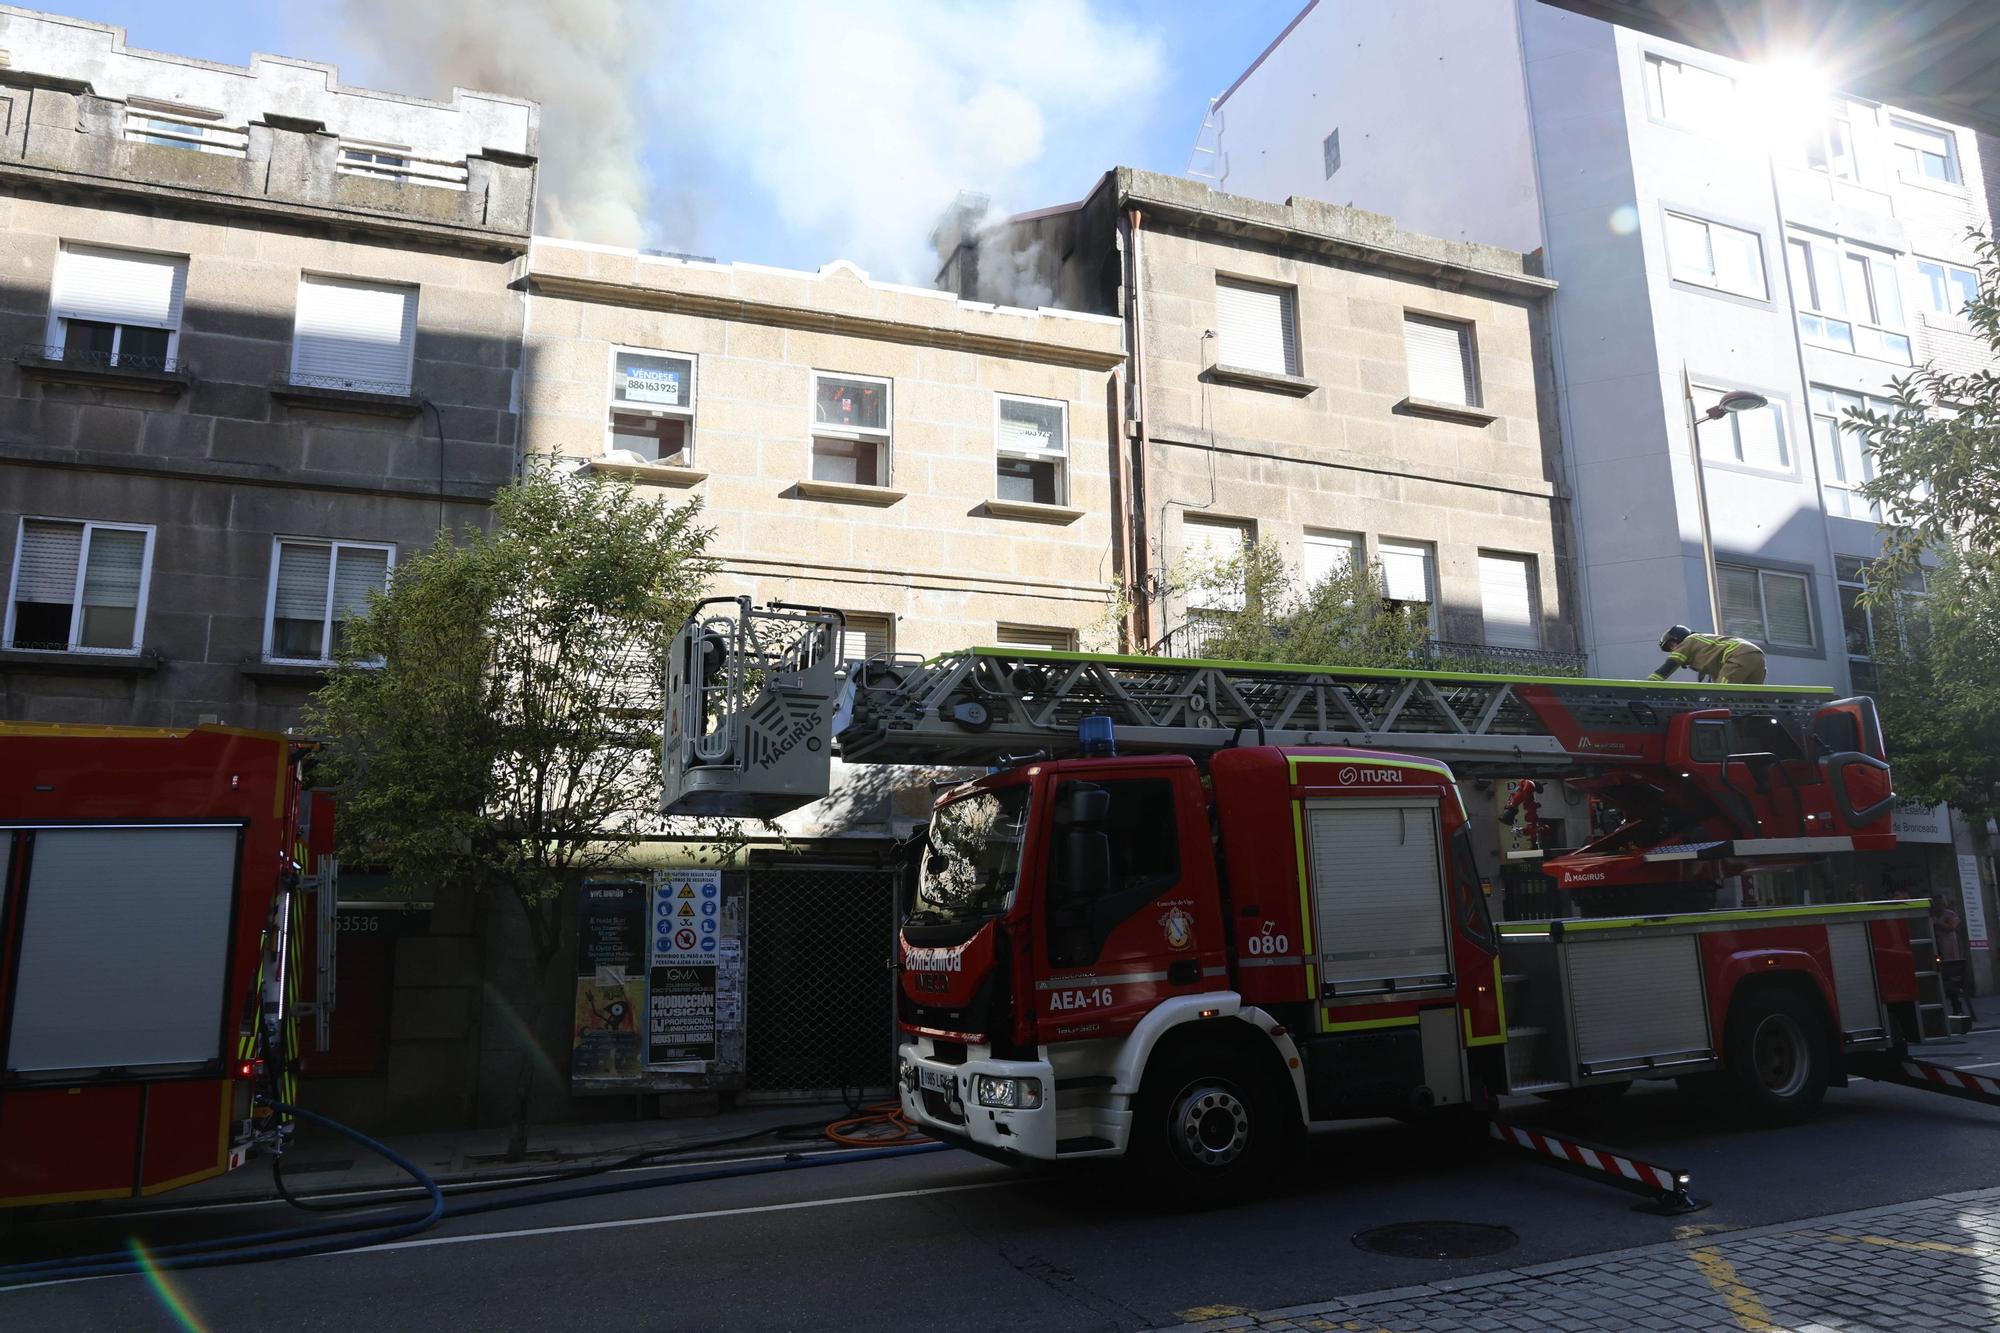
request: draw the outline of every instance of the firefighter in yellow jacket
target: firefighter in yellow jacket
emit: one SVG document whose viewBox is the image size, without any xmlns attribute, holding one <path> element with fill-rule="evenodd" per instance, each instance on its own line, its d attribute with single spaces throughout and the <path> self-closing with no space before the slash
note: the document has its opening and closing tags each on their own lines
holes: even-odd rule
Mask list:
<svg viewBox="0 0 2000 1333">
<path fill-rule="evenodd" d="M 1649 678 L 1663 681 L 1682 668 L 1694 670 L 1702 681 L 1716 681 L 1727 684 L 1762 684 L 1766 678 L 1766 665 L 1763 652 L 1757 644 L 1740 638 L 1692 633 L 1685 625 L 1675 625 L 1663 634 L 1659 647 L 1670 656 Z"/>
</svg>

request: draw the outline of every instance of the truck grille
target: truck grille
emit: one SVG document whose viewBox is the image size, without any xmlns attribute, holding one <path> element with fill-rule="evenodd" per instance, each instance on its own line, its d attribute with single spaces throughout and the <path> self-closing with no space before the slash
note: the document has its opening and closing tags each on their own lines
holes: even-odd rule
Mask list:
<svg viewBox="0 0 2000 1333">
<path fill-rule="evenodd" d="M 954 1125 L 963 1125 L 965 1121 L 964 1114 L 946 1097 L 940 1093 L 927 1089 L 921 1093 L 926 1113 L 939 1120 Z"/>
</svg>

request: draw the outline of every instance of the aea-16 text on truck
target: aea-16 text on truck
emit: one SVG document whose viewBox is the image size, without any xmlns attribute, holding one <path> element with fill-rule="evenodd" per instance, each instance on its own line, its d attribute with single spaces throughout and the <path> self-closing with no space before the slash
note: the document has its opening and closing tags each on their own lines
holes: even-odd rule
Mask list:
<svg viewBox="0 0 2000 1333">
<path fill-rule="evenodd" d="M 707 602 L 677 637 L 668 668 L 664 803 L 669 810 L 768 816 L 827 794 L 830 759 L 989 769 L 939 795 L 920 854 L 913 907 L 901 931 L 899 1073 L 904 1111 L 929 1133 L 1013 1161 L 1139 1155 L 1190 1194 L 1233 1192 L 1264 1177 L 1312 1122 L 1355 1116 L 1477 1113 L 1503 1092 L 1602 1097 L 1640 1078 L 1678 1078 L 1762 1124 L 1799 1120 L 1849 1073 L 1908 1080 L 1903 1048 L 1944 1030 L 1924 905 L 1917 900 L 1715 911 L 1716 886 L 1747 869 L 1892 846 L 1890 774 L 1872 703 L 1802 688 L 1686 686 L 1204 662 L 978 648 L 926 661 L 841 662 L 839 612 Z M 1527 774 L 1568 780 L 1614 814 L 1612 830 L 1546 866 L 1572 906 L 1559 920 L 1493 923 L 1456 781 Z"/>
</svg>

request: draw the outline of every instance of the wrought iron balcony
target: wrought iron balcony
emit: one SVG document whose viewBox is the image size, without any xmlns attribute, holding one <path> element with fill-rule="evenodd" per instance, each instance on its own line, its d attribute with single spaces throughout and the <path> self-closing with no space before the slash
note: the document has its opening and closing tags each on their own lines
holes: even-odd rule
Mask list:
<svg viewBox="0 0 2000 1333">
<path fill-rule="evenodd" d="M 1581 654 L 1541 649 L 1530 649 L 1430 639 L 1410 662 L 1413 669 L 1463 672 L 1481 674 L 1535 676 L 1582 676 L 1587 669 L 1587 658 Z M 1213 643 L 1227 623 L 1224 616 L 1194 617 L 1166 634 L 1148 649 L 1150 655 L 1177 658 L 1210 657 Z"/>
<path fill-rule="evenodd" d="M 181 375 L 186 368 L 178 358 L 163 355 L 153 356 L 130 353 L 118 353 L 81 347 L 39 344 L 26 344 L 19 350 L 17 361 L 108 373 L 127 373 L 157 375 Z"/>
</svg>

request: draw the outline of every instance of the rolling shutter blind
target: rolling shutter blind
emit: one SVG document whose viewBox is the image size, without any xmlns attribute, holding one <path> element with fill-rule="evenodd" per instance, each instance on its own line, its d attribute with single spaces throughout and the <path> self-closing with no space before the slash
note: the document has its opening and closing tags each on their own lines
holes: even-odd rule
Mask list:
<svg viewBox="0 0 2000 1333">
<path fill-rule="evenodd" d="M 891 649 L 890 623 L 886 618 L 869 616 L 849 615 L 846 619 L 842 648 L 843 658 L 851 661 L 886 655 Z"/>
<path fill-rule="evenodd" d="M 1359 551 L 1359 539 L 1352 535 L 1307 532 L 1304 539 L 1303 575 L 1308 586 L 1316 586 L 1332 576 L 1352 568 Z"/>
<path fill-rule="evenodd" d="M 1189 573 L 1197 576 L 1197 586 L 1190 590 L 1190 605 L 1196 610 L 1241 611 L 1247 602 L 1239 580 L 1234 587 L 1219 586 L 1214 574 L 1241 560 L 1250 539 L 1247 530 L 1238 525 L 1183 518 L 1183 559 Z"/>
<path fill-rule="evenodd" d="M 1447 976 L 1450 970 L 1435 828 L 1437 817 L 1434 805 L 1377 806 L 1345 802 L 1309 809 L 1310 868 L 1321 976 L 1336 990 L 1341 984 Z"/>
<path fill-rule="evenodd" d="M 326 547 L 287 543 L 281 546 L 274 606 L 275 619 L 321 622 L 326 614 L 331 550 Z"/>
<path fill-rule="evenodd" d="M 1073 631 L 1063 629 L 1007 625 L 1001 625 L 997 627 L 996 646 L 1005 647 L 1067 651 L 1075 649 L 1075 636 Z"/>
<path fill-rule="evenodd" d="M 1252 286 L 1218 278 L 1216 292 L 1218 331 L 1218 359 L 1221 364 L 1277 374 L 1297 374 L 1298 359 L 1292 293 L 1286 289 Z"/>
<path fill-rule="evenodd" d="M 82 601 L 85 606 L 108 608 L 137 608 L 144 564 L 146 538 L 144 533 L 97 527 L 91 532 Z"/>
<path fill-rule="evenodd" d="M 1379 543 L 1379 559 L 1383 571 L 1386 597 L 1396 601 L 1429 603 L 1433 601 L 1430 550 L 1422 544 L 1385 541 Z"/>
<path fill-rule="evenodd" d="M 1534 649 L 1541 647 L 1534 606 L 1533 583 L 1534 562 L 1531 557 L 1481 553 L 1478 558 L 1485 642 L 1489 645 Z"/>
<path fill-rule="evenodd" d="M 366 614 L 369 594 L 386 586 L 389 553 L 381 550 L 355 547 L 343 547 L 336 553 L 333 580 L 333 613 L 336 619 L 349 614 Z"/>
<path fill-rule="evenodd" d="M 1403 323 L 1409 370 L 1409 392 L 1411 397 L 1444 403 L 1469 406 L 1477 404 L 1476 379 L 1469 326 L 1454 322 L 1406 314 Z"/>
<path fill-rule="evenodd" d="M 1796 576 L 1766 573 L 1762 576 L 1768 639 L 1770 643 L 1797 646 L 1811 646 L 1814 642 L 1806 581 Z"/>
<path fill-rule="evenodd" d="M 402 395 L 409 393 L 416 312 L 416 291 L 408 288 L 381 286 L 310 276 L 301 280 L 298 292 L 292 374 L 295 381 L 329 382 L 354 390 Z"/>
<path fill-rule="evenodd" d="M 14 598 L 18 602 L 71 604 L 76 594 L 76 578 L 82 547 L 83 528 L 81 524 L 28 521 L 24 526 L 19 568 L 16 576 Z"/>
<path fill-rule="evenodd" d="M 53 304 L 56 317 L 175 330 L 179 326 L 185 294 L 186 261 L 178 258 L 83 247 L 66 247 L 60 255 Z"/>
<path fill-rule="evenodd" d="M 1722 632 L 1727 635 L 1761 641 L 1765 640 L 1765 629 L 1759 594 L 1757 574 L 1755 570 L 1724 566 L 1718 568 L 1718 584 L 1722 607 L 1723 625 Z"/>
</svg>

